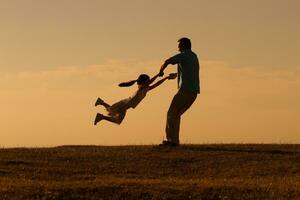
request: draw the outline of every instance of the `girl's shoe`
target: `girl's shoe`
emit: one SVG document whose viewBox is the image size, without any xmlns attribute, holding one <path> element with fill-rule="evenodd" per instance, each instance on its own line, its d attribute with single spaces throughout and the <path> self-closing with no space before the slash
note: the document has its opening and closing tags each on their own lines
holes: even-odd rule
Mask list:
<svg viewBox="0 0 300 200">
<path fill-rule="evenodd" d="M 98 113 L 97 114 L 94 121 L 94 125 L 97 125 L 98 121 L 99 122 L 104 118 L 102 114 Z"/>
<path fill-rule="evenodd" d="M 104 101 L 101 99 L 99 97 L 95 103 L 95 106 L 102 105 L 103 105 Z"/>
</svg>

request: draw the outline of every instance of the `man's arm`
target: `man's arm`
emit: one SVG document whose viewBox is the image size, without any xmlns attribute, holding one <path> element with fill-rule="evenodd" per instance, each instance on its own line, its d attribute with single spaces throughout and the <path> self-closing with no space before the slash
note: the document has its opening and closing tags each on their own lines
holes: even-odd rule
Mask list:
<svg viewBox="0 0 300 200">
<path fill-rule="evenodd" d="M 159 75 L 162 76 L 163 76 L 163 73 L 166 67 L 170 64 L 172 64 L 171 59 L 172 58 L 168 59 L 163 63 L 163 64 L 160 69 L 160 71 Z"/>
</svg>

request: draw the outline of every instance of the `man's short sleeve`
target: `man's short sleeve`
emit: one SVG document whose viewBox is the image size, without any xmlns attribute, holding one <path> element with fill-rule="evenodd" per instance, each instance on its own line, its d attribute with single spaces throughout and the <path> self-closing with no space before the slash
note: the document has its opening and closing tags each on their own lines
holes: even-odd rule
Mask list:
<svg viewBox="0 0 300 200">
<path fill-rule="evenodd" d="M 169 59 L 170 63 L 174 65 L 174 64 L 178 64 L 182 62 L 183 56 L 183 54 L 181 53 L 178 54 L 170 58 Z"/>
</svg>

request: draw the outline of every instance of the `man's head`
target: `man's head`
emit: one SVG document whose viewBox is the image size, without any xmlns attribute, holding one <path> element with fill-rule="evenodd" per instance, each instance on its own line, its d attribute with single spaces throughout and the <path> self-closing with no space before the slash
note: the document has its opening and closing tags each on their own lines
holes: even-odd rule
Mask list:
<svg viewBox="0 0 300 200">
<path fill-rule="evenodd" d="M 178 48 L 180 52 L 182 52 L 186 50 L 190 50 L 191 48 L 191 43 L 190 39 L 189 39 L 185 37 L 184 37 L 178 40 Z"/>
</svg>

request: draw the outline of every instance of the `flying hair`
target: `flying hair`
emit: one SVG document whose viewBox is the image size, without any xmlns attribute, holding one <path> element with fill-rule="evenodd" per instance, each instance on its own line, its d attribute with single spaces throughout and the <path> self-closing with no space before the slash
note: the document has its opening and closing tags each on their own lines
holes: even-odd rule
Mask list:
<svg viewBox="0 0 300 200">
<path fill-rule="evenodd" d="M 142 74 L 140 75 L 139 75 L 138 79 L 126 82 L 123 82 L 118 85 L 120 87 L 127 87 L 131 86 L 137 82 L 138 85 L 140 85 L 144 83 L 149 80 L 150 80 L 150 77 L 146 74 Z"/>
<path fill-rule="evenodd" d="M 137 80 L 131 80 L 133 81 L 123 82 L 118 85 L 120 87 L 128 87 L 133 85 Z"/>
</svg>

